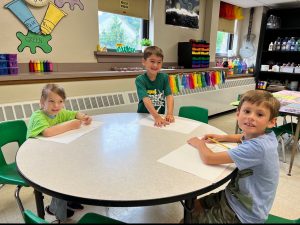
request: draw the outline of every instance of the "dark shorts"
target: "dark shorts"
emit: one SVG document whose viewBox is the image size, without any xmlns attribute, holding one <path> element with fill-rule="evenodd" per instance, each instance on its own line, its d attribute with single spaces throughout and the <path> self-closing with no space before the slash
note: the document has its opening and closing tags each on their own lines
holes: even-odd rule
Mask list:
<svg viewBox="0 0 300 225">
<path fill-rule="evenodd" d="M 217 193 L 213 193 L 196 200 L 200 202 L 203 209 L 203 211 L 197 210 L 193 210 L 192 217 L 192 223 L 241 223 L 235 213 L 230 207 L 227 201 L 224 190 L 221 191 Z"/>
</svg>

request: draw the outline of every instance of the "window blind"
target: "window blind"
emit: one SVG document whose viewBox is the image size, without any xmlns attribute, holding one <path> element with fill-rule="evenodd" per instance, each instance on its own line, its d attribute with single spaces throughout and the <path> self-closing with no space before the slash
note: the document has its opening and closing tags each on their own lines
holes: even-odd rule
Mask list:
<svg viewBox="0 0 300 225">
<path fill-rule="evenodd" d="M 98 9 L 101 11 L 129 16 L 134 17 L 141 18 L 147 20 L 149 20 L 149 0 L 98 0 Z"/>
<path fill-rule="evenodd" d="M 229 33 L 234 34 L 235 20 L 230 20 L 222 18 L 219 18 L 218 31 L 226 32 Z"/>
</svg>

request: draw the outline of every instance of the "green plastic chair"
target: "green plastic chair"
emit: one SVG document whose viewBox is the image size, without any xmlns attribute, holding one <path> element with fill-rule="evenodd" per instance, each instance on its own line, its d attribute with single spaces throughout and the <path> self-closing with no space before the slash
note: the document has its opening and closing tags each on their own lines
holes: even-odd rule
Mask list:
<svg viewBox="0 0 300 225">
<path fill-rule="evenodd" d="M 300 218 L 298 219 L 292 220 L 270 214 L 269 213 L 268 219 L 264 222 L 267 224 L 300 224 Z"/>
<path fill-rule="evenodd" d="M 179 112 L 178 116 L 181 117 L 187 118 L 199 121 L 204 123 L 208 123 L 208 109 L 196 106 L 181 106 L 179 110 Z"/>
<path fill-rule="evenodd" d="M 290 123 L 286 123 L 282 125 L 272 128 L 272 129 L 275 133 L 279 141 L 280 139 L 282 144 L 283 157 L 283 161 L 286 162 L 285 157 L 285 147 L 286 143 L 284 143 L 282 136 L 282 135 L 287 134 L 291 135 L 290 136 L 288 143 L 293 139 L 293 136 L 295 132 L 297 124 L 292 122 Z M 297 144 L 298 149 L 299 151 L 299 147 Z"/>
<path fill-rule="evenodd" d="M 0 184 L 4 185 L 7 184 L 13 185 L 17 185 L 15 192 L 15 197 L 21 212 L 21 214 L 24 210 L 22 203 L 19 196 L 20 189 L 24 186 L 28 187 L 29 186 L 18 173 L 15 162 L 8 164 L 5 159 L 3 153 L 3 147 L 7 144 L 17 142 L 19 147 L 26 141 L 27 126 L 23 120 L 16 120 L 14 121 L 6 121 L 0 123 Z"/>
<path fill-rule="evenodd" d="M 79 224 L 119 224 L 123 223 L 123 222 L 104 216 L 94 213 L 87 213 L 76 223 Z M 25 210 L 23 215 L 25 223 L 28 224 L 47 224 L 51 222 L 49 222 L 39 217 L 31 211 L 29 210 Z"/>
</svg>

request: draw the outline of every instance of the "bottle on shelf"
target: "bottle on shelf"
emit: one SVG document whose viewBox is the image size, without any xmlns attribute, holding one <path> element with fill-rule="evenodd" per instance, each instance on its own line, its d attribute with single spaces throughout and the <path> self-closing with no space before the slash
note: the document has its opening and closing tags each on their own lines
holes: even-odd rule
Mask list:
<svg viewBox="0 0 300 225">
<path fill-rule="evenodd" d="M 238 63 L 237 59 L 234 59 L 233 64 L 233 72 L 234 74 L 238 74 Z"/>
<path fill-rule="evenodd" d="M 287 42 L 286 47 L 286 51 L 290 51 L 291 47 L 291 40 L 290 38 Z"/>
<path fill-rule="evenodd" d="M 237 58 L 237 65 L 238 69 L 236 70 L 238 70 L 238 74 L 242 74 L 242 64 L 239 58 Z"/>
<path fill-rule="evenodd" d="M 228 62 L 228 75 L 233 75 L 233 66 L 232 59 L 229 59 Z"/>
<path fill-rule="evenodd" d="M 290 41 L 291 39 L 291 44 L 290 51 L 294 51 L 295 49 L 295 44 L 296 42 L 294 37 L 291 37 Z"/>
<path fill-rule="evenodd" d="M 270 42 L 268 49 L 268 51 L 273 51 L 273 46 L 274 46 L 273 42 Z"/>
<path fill-rule="evenodd" d="M 245 58 L 242 63 L 242 72 L 243 74 L 247 74 L 248 73 L 246 60 Z"/>
<path fill-rule="evenodd" d="M 282 40 L 281 47 L 281 51 L 286 51 L 286 46 L 288 41 L 288 37 L 286 37 Z"/>
<path fill-rule="evenodd" d="M 298 38 L 295 44 L 295 50 L 293 51 L 300 51 L 300 38 Z"/>
<path fill-rule="evenodd" d="M 280 51 L 281 49 L 281 39 L 282 38 L 278 37 L 275 42 L 275 51 Z"/>
</svg>

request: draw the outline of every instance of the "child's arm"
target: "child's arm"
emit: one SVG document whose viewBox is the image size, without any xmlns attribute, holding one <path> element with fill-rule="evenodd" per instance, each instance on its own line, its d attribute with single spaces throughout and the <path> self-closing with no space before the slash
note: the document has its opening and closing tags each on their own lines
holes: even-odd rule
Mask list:
<svg viewBox="0 0 300 225">
<path fill-rule="evenodd" d="M 154 107 L 152 103 L 152 102 L 149 97 L 144 97 L 143 100 L 145 106 L 149 112 L 153 117 L 155 121 L 155 124 L 154 125 L 159 127 L 168 125 L 169 123 L 169 122 L 162 118 L 158 113 Z"/>
<path fill-rule="evenodd" d="M 81 112 L 77 112 L 76 116 L 76 120 L 77 119 L 81 121 L 86 125 L 89 125 L 91 123 L 92 119 L 91 117 Z"/>
<path fill-rule="evenodd" d="M 194 137 L 190 139 L 189 138 L 188 143 L 197 149 L 203 162 L 206 164 L 210 164 L 214 165 L 221 164 L 233 163 L 233 161 L 230 157 L 227 151 L 221 152 L 214 152 L 206 146 L 204 138 L 200 140 L 200 139 L 196 137 Z"/>
<path fill-rule="evenodd" d="M 213 139 L 219 142 L 234 142 L 238 143 L 241 142 L 241 137 L 242 139 L 243 134 L 234 134 L 226 135 L 210 134 L 206 134 L 202 139 L 206 141 L 207 142 L 212 143 L 212 141 L 208 139 L 210 138 Z"/>
<path fill-rule="evenodd" d="M 167 119 L 165 120 L 171 123 L 175 121 L 173 114 L 174 106 L 174 99 L 173 95 L 169 95 L 166 97 L 167 107 L 167 114 L 165 119 Z"/>
<path fill-rule="evenodd" d="M 74 120 L 73 120 L 58 124 L 54 126 L 47 128 L 44 131 L 43 129 L 42 135 L 46 137 L 49 137 L 57 135 L 71 130 L 80 128 L 82 122 L 81 121 L 81 120 L 76 119 Z"/>
</svg>

